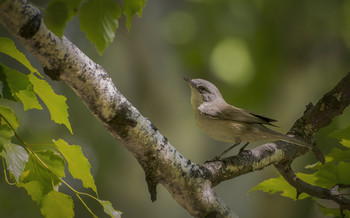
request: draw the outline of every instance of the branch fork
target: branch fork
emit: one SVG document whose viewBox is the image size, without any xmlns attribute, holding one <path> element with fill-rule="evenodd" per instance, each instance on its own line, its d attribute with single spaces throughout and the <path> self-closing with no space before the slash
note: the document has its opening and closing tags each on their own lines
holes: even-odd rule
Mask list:
<svg viewBox="0 0 350 218">
<path fill-rule="evenodd" d="M 159 182 L 164 186 L 178 203 L 196 217 L 238 217 L 216 194 L 213 187 L 224 181 L 253 171 L 262 169 L 273 164 L 289 183 L 295 187 L 298 192 L 304 192 L 315 197 L 333 200 L 347 210 L 350 204 L 348 200 L 330 190 L 309 185 L 297 178 L 290 167 L 290 163 L 297 157 L 306 153 L 308 149 L 279 141 L 262 145 L 247 152 L 218 161 L 211 162 L 201 165 L 193 163 L 178 152 L 147 118 L 143 117 L 139 112 L 119 91 L 115 86 L 105 70 L 89 58 L 65 37 L 59 38 L 47 29 L 41 19 L 41 11 L 22 0 L 5 0 L 0 5 L 0 23 L 20 41 L 41 63 L 45 71 L 52 79 L 61 80 L 71 87 L 91 111 L 114 137 L 122 143 L 134 156 L 144 170 L 152 200 L 156 200 L 156 186 Z M 334 117 L 340 115 L 350 102 L 350 73 L 335 88 L 328 93 L 314 106 L 310 104 L 302 117 L 297 120 L 289 133 L 310 142 L 314 134 L 319 130 L 330 123 Z M 315 147 L 314 151 L 319 159 L 322 153 Z"/>
</svg>

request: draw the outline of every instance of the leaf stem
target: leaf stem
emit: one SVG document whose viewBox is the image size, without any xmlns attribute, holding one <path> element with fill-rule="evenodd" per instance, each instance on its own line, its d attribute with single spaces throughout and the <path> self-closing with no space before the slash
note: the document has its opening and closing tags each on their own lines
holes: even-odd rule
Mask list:
<svg viewBox="0 0 350 218">
<path fill-rule="evenodd" d="M 8 120 L 0 113 L 0 117 L 3 118 L 8 125 L 12 130 L 14 133 L 14 134 L 19 141 L 24 144 L 26 144 L 18 135 L 17 133 Z"/>
<path fill-rule="evenodd" d="M 2 163 L 4 168 L 3 167 L 4 171 L 4 177 L 7 184 L 12 185 L 16 185 L 16 183 L 11 183 L 8 179 L 6 171 L 6 165 L 4 159 L 5 158 L 0 158 L 2 159 Z"/>
<path fill-rule="evenodd" d="M 77 191 L 76 195 L 85 207 L 93 216 L 93 217 L 97 218 L 97 217 L 86 204 Z"/>
</svg>

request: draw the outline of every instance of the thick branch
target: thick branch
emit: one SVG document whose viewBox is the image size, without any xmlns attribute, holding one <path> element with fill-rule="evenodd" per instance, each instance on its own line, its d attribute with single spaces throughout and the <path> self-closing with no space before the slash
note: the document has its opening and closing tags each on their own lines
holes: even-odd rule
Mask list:
<svg viewBox="0 0 350 218">
<path fill-rule="evenodd" d="M 33 53 L 43 66 L 45 73 L 55 80 L 62 80 L 71 87 L 87 106 L 94 115 L 99 119 L 112 135 L 122 143 L 135 157 L 144 170 L 153 201 L 155 197 L 155 185 L 160 182 L 171 194 L 178 203 L 196 217 L 237 217 L 226 204 L 216 195 L 208 178 L 210 173 L 207 169 L 191 162 L 182 156 L 152 124 L 149 120 L 142 116 L 138 111 L 117 89 L 109 76 L 102 67 L 92 61 L 66 38 L 60 39 L 48 30 L 42 22 L 40 11 L 21 0 L 8 0 L 0 4 L 0 23 L 17 38 L 29 51 Z"/>
<path fill-rule="evenodd" d="M 212 175 L 211 179 L 214 186 L 217 185 L 223 181 L 227 180 L 258 170 L 260 170 L 276 162 L 282 161 L 285 157 L 285 151 L 275 143 L 268 143 L 252 149 L 246 151 L 240 154 L 226 158 L 220 161 L 208 162 L 203 165 L 211 171 Z"/>
<path fill-rule="evenodd" d="M 41 19 L 41 12 L 37 9 L 20 0 L 8 0 L 0 4 L 0 21 L 27 49 L 33 53 L 43 66 L 45 73 L 55 80 L 61 80 L 68 84 L 114 137 L 120 141 L 135 157 L 146 173 L 146 179 L 153 199 L 155 199 L 155 187 L 159 182 L 169 191 L 176 201 L 193 215 L 199 217 L 231 217 L 235 215 L 211 188 L 223 181 L 252 171 L 261 169 L 272 164 L 280 166 L 309 151 L 304 148 L 279 141 L 275 143 L 266 144 L 234 157 L 227 158 L 220 162 L 207 163 L 202 166 L 193 163 L 182 156 L 152 124 L 149 120 L 142 116 L 138 111 L 117 89 L 109 76 L 102 67 L 92 61 L 66 38 L 59 38 L 47 30 Z M 292 128 L 291 133 L 310 142 L 314 133 L 324 126 L 329 124 L 333 118 L 341 113 L 350 101 L 350 75 L 347 75 L 337 86 L 334 90 L 325 95 L 316 106 L 309 106 L 303 117 L 298 120 Z"/>
</svg>

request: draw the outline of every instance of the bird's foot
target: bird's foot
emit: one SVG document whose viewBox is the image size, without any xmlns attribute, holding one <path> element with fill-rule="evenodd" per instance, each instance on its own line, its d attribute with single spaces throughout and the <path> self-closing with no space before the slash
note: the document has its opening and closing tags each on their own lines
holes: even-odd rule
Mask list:
<svg viewBox="0 0 350 218">
<path fill-rule="evenodd" d="M 249 142 L 248 142 L 244 144 L 240 149 L 238 154 L 240 154 L 246 151 L 245 148 L 248 146 Z M 248 151 L 250 151 L 249 149 Z"/>
<path fill-rule="evenodd" d="M 244 148 L 242 149 L 240 149 L 238 153 L 238 155 L 241 154 L 245 153 L 250 154 L 252 154 L 251 150 L 247 149 L 249 150 L 245 150 Z"/>
<path fill-rule="evenodd" d="M 217 161 L 221 161 L 221 155 L 218 155 L 213 158 L 213 159 L 205 161 L 204 163 L 214 162 Z"/>
</svg>

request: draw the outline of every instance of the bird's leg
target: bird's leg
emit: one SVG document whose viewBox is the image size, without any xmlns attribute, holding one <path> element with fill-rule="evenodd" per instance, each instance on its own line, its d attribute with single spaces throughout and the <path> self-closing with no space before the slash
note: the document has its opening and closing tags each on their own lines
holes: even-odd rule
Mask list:
<svg viewBox="0 0 350 218">
<path fill-rule="evenodd" d="M 241 154 L 248 145 L 250 143 L 248 142 L 244 144 L 240 149 L 238 154 Z"/>
<path fill-rule="evenodd" d="M 215 156 L 213 160 L 220 160 L 220 157 L 228 152 L 235 147 L 241 143 L 241 140 L 240 139 L 236 139 L 235 142 L 235 144 L 234 144 L 227 149 L 225 150 L 220 154 L 216 156 Z"/>
</svg>

